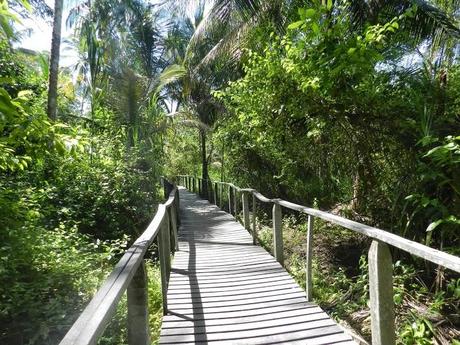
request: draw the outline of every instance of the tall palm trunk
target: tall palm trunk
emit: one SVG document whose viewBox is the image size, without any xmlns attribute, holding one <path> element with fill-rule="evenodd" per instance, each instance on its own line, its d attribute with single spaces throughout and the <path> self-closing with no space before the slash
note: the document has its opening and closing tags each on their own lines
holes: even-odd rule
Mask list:
<svg viewBox="0 0 460 345">
<path fill-rule="evenodd" d="M 55 0 L 54 13 L 53 28 L 51 48 L 50 58 L 49 79 L 48 101 L 47 110 L 48 117 L 52 120 L 56 120 L 57 98 L 57 86 L 58 80 L 59 58 L 60 52 L 61 30 L 63 6 L 63 0 Z"/>
<path fill-rule="evenodd" d="M 205 130 L 201 129 L 200 130 L 200 137 L 202 165 L 202 175 L 203 183 L 202 192 L 203 196 L 207 197 L 208 182 L 207 184 L 208 176 L 208 165 L 206 151 L 206 134 Z"/>
</svg>

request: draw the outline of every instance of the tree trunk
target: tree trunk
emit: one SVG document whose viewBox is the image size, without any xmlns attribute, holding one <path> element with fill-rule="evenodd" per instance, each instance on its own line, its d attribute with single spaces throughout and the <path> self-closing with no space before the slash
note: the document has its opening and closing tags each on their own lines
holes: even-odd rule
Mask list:
<svg viewBox="0 0 460 345">
<path fill-rule="evenodd" d="M 203 183 L 202 194 L 203 196 L 207 196 L 208 183 L 207 184 L 208 176 L 208 165 L 206 151 L 206 133 L 204 130 L 200 129 L 201 154 L 202 158 L 202 175 Z"/>
<path fill-rule="evenodd" d="M 61 34 L 62 14 L 63 10 L 63 0 L 55 0 L 54 12 L 53 29 L 52 37 L 50 58 L 49 79 L 48 102 L 47 107 L 47 111 L 48 117 L 52 120 L 56 120 L 57 100 L 57 91 L 59 63 L 60 48 Z"/>
</svg>

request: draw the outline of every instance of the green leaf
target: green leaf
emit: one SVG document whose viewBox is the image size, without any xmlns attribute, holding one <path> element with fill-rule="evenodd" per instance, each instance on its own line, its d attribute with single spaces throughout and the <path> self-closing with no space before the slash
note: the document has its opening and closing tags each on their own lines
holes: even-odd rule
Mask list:
<svg viewBox="0 0 460 345">
<path fill-rule="evenodd" d="M 353 48 L 349 48 L 347 53 L 350 55 L 353 55 L 357 49 L 356 47 L 351 47 Z"/>
<path fill-rule="evenodd" d="M 288 28 L 290 30 L 296 29 L 300 27 L 304 22 L 305 21 L 296 21 L 298 22 L 294 22 L 289 25 Z"/>
<path fill-rule="evenodd" d="M 319 25 L 316 23 L 312 23 L 312 27 L 311 25 L 312 31 L 316 34 L 318 34 L 320 31 Z"/>
<path fill-rule="evenodd" d="M 313 18 L 315 16 L 316 12 L 316 10 L 312 8 L 310 8 L 306 10 L 305 13 L 305 17 L 308 18 Z"/>
</svg>

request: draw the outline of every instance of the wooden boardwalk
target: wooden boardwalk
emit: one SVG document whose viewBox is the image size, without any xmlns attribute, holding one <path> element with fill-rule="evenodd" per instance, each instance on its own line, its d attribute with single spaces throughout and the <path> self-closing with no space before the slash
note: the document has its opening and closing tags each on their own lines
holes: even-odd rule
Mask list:
<svg viewBox="0 0 460 345">
<path fill-rule="evenodd" d="M 306 301 L 304 292 L 274 258 L 261 247 L 253 245 L 251 235 L 229 214 L 184 189 L 180 189 L 180 208 L 182 225 L 179 229 L 179 249 L 173 261 L 168 292 L 168 313 L 163 319 L 159 344 L 331 344 L 356 344 L 349 335 L 315 304 Z"/>
</svg>

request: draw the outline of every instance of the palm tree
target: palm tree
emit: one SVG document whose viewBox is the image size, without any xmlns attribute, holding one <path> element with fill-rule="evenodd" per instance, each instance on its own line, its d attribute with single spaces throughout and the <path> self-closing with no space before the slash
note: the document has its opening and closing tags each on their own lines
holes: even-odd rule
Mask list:
<svg viewBox="0 0 460 345">
<path fill-rule="evenodd" d="M 54 12 L 53 27 L 50 58 L 49 79 L 48 99 L 47 110 L 48 117 L 52 120 L 56 120 L 57 100 L 57 90 L 59 67 L 60 46 L 61 38 L 61 29 L 63 9 L 63 0 L 55 0 Z"/>
</svg>

